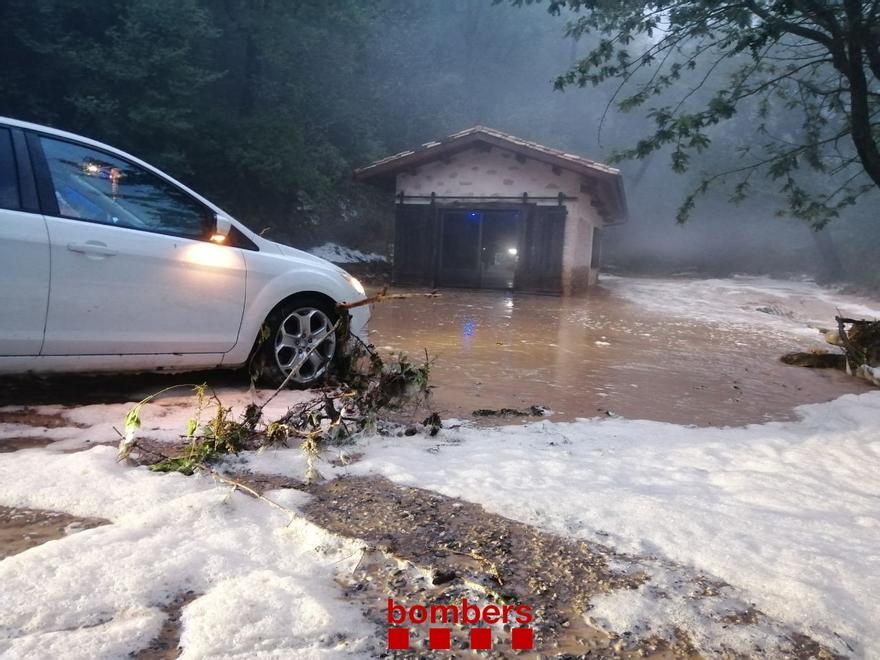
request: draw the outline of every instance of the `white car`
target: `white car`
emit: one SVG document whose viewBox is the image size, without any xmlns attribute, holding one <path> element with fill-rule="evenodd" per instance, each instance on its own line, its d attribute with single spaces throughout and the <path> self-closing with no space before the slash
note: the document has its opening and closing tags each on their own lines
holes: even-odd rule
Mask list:
<svg viewBox="0 0 880 660">
<path fill-rule="evenodd" d="M 0 373 L 176 371 L 253 365 L 264 383 L 277 386 L 290 374 L 290 382 L 303 386 L 320 382 L 340 347 L 332 328 L 338 317 L 337 303 L 364 300 L 364 289 L 356 279 L 329 262 L 256 235 L 207 200 L 147 163 L 99 142 L 42 126 L 0 117 Z M 351 333 L 365 340 L 370 307 L 362 306 L 351 309 Z"/>
</svg>

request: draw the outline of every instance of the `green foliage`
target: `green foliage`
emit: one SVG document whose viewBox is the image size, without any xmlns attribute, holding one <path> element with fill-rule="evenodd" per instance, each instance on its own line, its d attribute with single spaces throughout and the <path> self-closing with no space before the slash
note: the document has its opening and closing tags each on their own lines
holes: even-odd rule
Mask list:
<svg viewBox="0 0 880 660">
<path fill-rule="evenodd" d="M 217 41 L 219 35 L 206 8 L 197 0 L 143 0 L 94 3 L 81 0 L 11 0 L 0 5 L 0 21 L 7 36 L 0 43 L 0 84 L 4 90 L 2 113 L 68 127 L 137 151 L 148 151 L 159 163 L 179 169 L 186 164 L 179 137 L 195 129 L 199 96 L 221 73 L 202 63 L 204 47 Z"/>
<path fill-rule="evenodd" d="M 109 0 L 97 3 L 84 0 L 11 0 L 0 4 L 0 22 L 5 32 L 0 44 L 0 114 L 50 124 L 103 140 L 146 158 L 208 194 L 259 229 L 270 224 L 278 228 L 295 213 L 302 199 L 323 200 L 348 178 L 354 162 L 362 162 L 383 149 L 374 135 L 378 120 L 370 111 L 372 94 L 364 57 L 365 42 L 379 26 L 379 14 L 387 2 L 360 3 L 355 0 L 302 0 L 297 2 L 226 0 Z"/>
<path fill-rule="evenodd" d="M 554 82 L 557 88 L 596 86 L 611 80 L 619 84 L 613 102 L 623 113 L 647 106 L 655 130 L 632 147 L 616 153 L 615 159 L 644 158 L 657 151 L 668 151 L 673 171 L 683 173 L 691 167 L 691 155 L 709 148 L 720 124 L 734 122 L 747 136 L 749 146 L 737 160 L 702 178 L 679 208 L 678 220 L 684 222 L 694 209 L 696 199 L 714 184 L 733 179 L 734 191 L 730 198 L 740 202 L 751 188 L 747 182 L 755 170 L 770 180 L 783 195 L 787 205 L 780 212 L 804 219 L 819 229 L 864 194 L 880 186 L 880 98 L 875 89 L 880 79 L 880 17 L 876 3 L 794 3 L 783 0 L 749 0 L 745 2 L 719 2 L 712 0 L 656 0 L 652 2 L 597 0 L 548 0 L 550 14 L 571 13 L 566 34 L 575 39 L 591 37 L 595 40 L 586 55 Z M 510 0 L 515 5 L 532 4 L 540 0 Z M 791 131 L 792 122 L 800 122 L 799 130 Z"/>
<path fill-rule="evenodd" d="M 254 428 L 248 416 L 250 409 L 246 410 L 242 423 L 229 419 L 231 408 L 224 407 L 215 394 L 208 397 L 206 383 L 193 387 L 196 397 L 196 413 L 188 422 L 185 436 L 189 443 L 184 453 L 178 456 L 165 458 L 150 466 L 152 470 L 160 472 L 179 472 L 191 475 L 199 466 L 207 463 L 221 455 L 236 453 L 243 449 Z M 209 398 L 214 400 L 214 413 L 207 423 L 201 424 L 201 418 L 208 405 Z"/>
<path fill-rule="evenodd" d="M 148 396 L 139 402 L 125 415 L 123 424 L 124 432 L 119 447 L 118 458 L 123 459 L 128 458 L 132 448 L 135 446 L 137 433 L 141 427 L 141 421 L 140 417 L 143 407 L 156 398 L 168 392 L 178 388 L 187 387 L 196 387 L 198 386 L 186 385 L 181 384 L 168 387 Z"/>
</svg>

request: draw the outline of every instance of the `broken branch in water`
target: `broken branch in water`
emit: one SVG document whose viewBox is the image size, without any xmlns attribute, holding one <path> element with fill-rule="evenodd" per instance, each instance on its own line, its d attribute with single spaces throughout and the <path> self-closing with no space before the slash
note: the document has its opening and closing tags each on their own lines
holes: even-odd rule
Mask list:
<svg viewBox="0 0 880 660">
<path fill-rule="evenodd" d="M 473 411 L 472 414 L 477 417 L 502 417 L 525 416 L 536 416 L 538 417 L 547 415 L 548 411 L 545 407 L 537 405 L 531 405 L 527 410 L 522 410 L 510 408 L 492 409 L 478 409 Z"/>
<path fill-rule="evenodd" d="M 783 355 L 780 359 L 783 363 L 791 365 L 817 369 L 836 369 L 845 370 L 846 360 L 845 355 L 840 353 L 820 352 L 809 352 L 794 352 Z"/>
</svg>

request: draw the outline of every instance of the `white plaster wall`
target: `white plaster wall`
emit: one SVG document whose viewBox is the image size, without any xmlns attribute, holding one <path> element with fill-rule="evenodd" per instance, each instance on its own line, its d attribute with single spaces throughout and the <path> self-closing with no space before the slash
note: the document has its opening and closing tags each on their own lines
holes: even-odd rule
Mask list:
<svg viewBox="0 0 880 660">
<path fill-rule="evenodd" d="M 400 173 L 397 178 L 396 194 L 415 195 L 429 195 L 433 192 L 440 196 L 451 196 L 466 199 L 470 197 L 521 197 L 524 192 L 530 197 L 552 197 L 561 193 L 578 199 L 566 201 L 567 215 L 563 256 L 563 292 L 572 293 L 597 282 L 599 266 L 590 264 L 593 228 L 602 226 L 602 221 L 592 206 L 589 194 L 581 192 L 581 175 L 567 170 L 559 170 L 559 174 L 554 173 L 551 165 L 530 158 L 520 163 L 512 152 L 494 146 L 489 152 L 472 148 L 449 157 L 424 164 L 414 171 Z M 536 202 L 545 205 L 556 205 L 556 200 Z"/>
</svg>

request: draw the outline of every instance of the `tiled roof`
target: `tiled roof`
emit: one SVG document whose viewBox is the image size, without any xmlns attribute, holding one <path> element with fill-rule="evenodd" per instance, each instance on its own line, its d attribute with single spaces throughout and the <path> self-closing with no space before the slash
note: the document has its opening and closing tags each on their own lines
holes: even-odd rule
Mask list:
<svg viewBox="0 0 880 660">
<path fill-rule="evenodd" d="M 539 160 L 558 168 L 576 172 L 592 181 L 592 203 L 607 224 L 625 223 L 628 214 L 622 178 L 618 169 L 561 150 L 555 149 L 483 126 L 478 125 L 451 135 L 441 140 L 428 142 L 415 149 L 405 151 L 374 162 L 354 171 L 355 178 L 385 187 L 393 191 L 396 175 L 401 171 L 415 168 L 424 163 L 443 158 L 476 144 L 482 143 L 516 152 L 524 157 Z"/>
<path fill-rule="evenodd" d="M 414 161 L 422 162 L 429 159 L 431 150 L 440 147 L 449 146 L 461 141 L 486 136 L 492 140 L 508 144 L 513 149 L 520 152 L 535 152 L 535 156 L 542 155 L 550 158 L 561 167 L 569 167 L 577 171 L 589 170 L 608 175 L 618 175 L 620 170 L 561 150 L 555 149 L 484 126 L 478 125 L 448 136 L 442 140 L 428 142 L 415 149 L 404 151 L 376 161 L 355 171 L 356 178 L 370 178 L 373 174 L 385 173 L 390 169 L 407 167 Z"/>
</svg>

